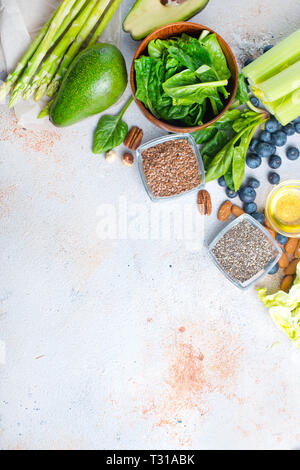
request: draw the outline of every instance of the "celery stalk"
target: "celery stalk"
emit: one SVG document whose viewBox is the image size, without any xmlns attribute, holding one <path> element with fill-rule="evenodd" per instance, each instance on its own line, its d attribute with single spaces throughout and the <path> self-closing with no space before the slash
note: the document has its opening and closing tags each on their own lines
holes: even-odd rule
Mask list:
<svg viewBox="0 0 300 470">
<path fill-rule="evenodd" d="M 300 60 L 294 64 L 288 67 L 288 68 L 267 80 L 261 83 L 256 87 L 254 85 L 253 89 L 254 93 L 265 102 L 273 102 L 278 100 L 282 98 L 296 90 L 300 87 Z"/>
<path fill-rule="evenodd" d="M 300 60 L 300 29 L 294 33 L 250 64 L 243 69 L 244 74 L 252 84 L 258 85 L 260 83 L 279 73 L 289 66 Z"/>
<path fill-rule="evenodd" d="M 300 116 L 300 86 L 297 90 L 292 92 L 283 99 L 280 100 L 275 103 L 271 103 L 272 111 L 275 116 L 282 125 L 284 126 Z M 268 103 L 266 106 L 268 107 Z"/>
</svg>

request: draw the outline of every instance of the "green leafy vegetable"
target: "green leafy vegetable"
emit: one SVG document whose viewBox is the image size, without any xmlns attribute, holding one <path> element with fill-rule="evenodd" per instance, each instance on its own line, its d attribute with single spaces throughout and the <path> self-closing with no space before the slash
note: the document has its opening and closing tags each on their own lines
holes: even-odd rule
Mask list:
<svg viewBox="0 0 300 470">
<path fill-rule="evenodd" d="M 131 104 L 134 98 L 131 97 L 119 114 L 115 116 L 109 115 L 105 115 L 101 117 L 94 135 L 93 153 L 98 154 L 104 153 L 120 145 L 124 141 L 126 136 L 128 132 L 128 126 L 122 119 L 125 113 Z"/>
<path fill-rule="evenodd" d="M 162 57 L 164 49 L 164 44 L 162 40 L 158 39 L 156 40 L 152 40 L 148 45 L 148 53 L 151 58 L 155 59 L 159 59 Z"/>
<path fill-rule="evenodd" d="M 240 105 L 247 103 L 249 100 L 248 92 L 244 76 L 242 73 L 239 73 L 238 80 L 238 87 L 235 99 L 239 102 Z"/>
<path fill-rule="evenodd" d="M 207 182 L 217 179 L 224 176 L 227 183 L 230 188 L 236 191 L 238 191 L 243 181 L 245 172 L 245 163 L 247 151 L 254 133 L 258 125 L 263 124 L 266 120 L 266 116 L 250 111 L 246 111 L 239 116 L 239 118 L 231 121 L 232 133 L 233 135 L 230 141 L 220 150 L 216 153 L 209 166 L 207 171 L 206 178 Z M 237 117 L 237 114 L 233 114 L 233 118 Z M 209 146 L 209 142 L 205 144 Z M 227 121 L 228 126 L 230 121 Z M 212 138 L 215 139 L 216 135 Z"/>
<path fill-rule="evenodd" d="M 183 34 L 180 40 L 174 43 L 172 40 L 170 46 L 167 41 L 166 46 L 169 54 L 177 60 L 185 67 L 192 71 L 196 71 L 200 66 L 204 64 L 208 65 L 212 65 L 212 59 L 208 50 L 200 44 L 198 40 L 194 38 L 187 35 Z"/>
<path fill-rule="evenodd" d="M 217 129 L 213 126 L 209 126 L 211 127 L 208 127 L 199 131 L 194 132 L 191 134 L 195 140 L 195 142 L 199 145 L 203 144 L 209 141 L 216 135 L 217 131 Z"/>
<path fill-rule="evenodd" d="M 278 327 L 284 331 L 294 343 L 296 347 L 300 348 L 300 264 L 298 264 L 297 271 L 297 275 L 294 284 L 288 293 L 280 291 L 272 295 L 267 295 L 267 289 L 258 289 L 258 296 L 269 310 L 271 317 Z"/>
<path fill-rule="evenodd" d="M 228 96 L 226 89 L 230 75 L 225 56 L 215 36 L 208 33 L 203 40 L 207 41 L 207 45 L 185 34 L 166 40 L 152 40 L 148 46 L 148 56 L 142 56 L 135 61 L 136 80 L 137 90 L 136 96 L 156 118 L 181 125 L 191 127 L 199 125 L 211 118 L 212 113 L 215 115 L 220 113 L 224 107 L 224 101 Z M 219 72 L 225 78 L 220 79 Z M 211 41 L 208 41 L 210 36 L 214 36 Z"/>
<path fill-rule="evenodd" d="M 166 93 L 174 99 L 179 100 L 181 104 L 188 105 L 196 103 L 201 104 L 208 98 L 219 100 L 219 96 L 216 93 L 217 88 L 222 86 L 227 85 L 227 81 L 206 82 L 202 83 L 198 82 L 196 74 L 189 70 L 185 70 L 168 79 L 163 85 L 163 88 Z"/>
<path fill-rule="evenodd" d="M 202 39 L 202 43 L 208 51 L 211 57 L 213 66 L 220 80 L 227 79 L 227 80 L 231 77 L 231 73 L 228 67 L 227 63 L 226 58 L 220 45 L 215 34 L 211 34 Z"/>
<path fill-rule="evenodd" d="M 221 130 L 222 131 L 218 131 L 214 137 L 202 147 L 202 153 L 212 158 L 213 157 L 228 143 L 229 139 L 227 133 Z"/>
</svg>

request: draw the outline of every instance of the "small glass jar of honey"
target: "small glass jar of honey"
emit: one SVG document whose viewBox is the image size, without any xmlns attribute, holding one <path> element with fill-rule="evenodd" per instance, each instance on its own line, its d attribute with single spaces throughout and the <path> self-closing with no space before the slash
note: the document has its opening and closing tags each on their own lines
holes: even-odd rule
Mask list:
<svg viewBox="0 0 300 470">
<path fill-rule="evenodd" d="M 300 181 L 291 180 L 282 183 L 275 187 L 269 195 L 267 199 L 266 208 L 266 216 L 270 224 L 275 231 L 283 235 L 294 238 L 300 238 Z"/>
</svg>

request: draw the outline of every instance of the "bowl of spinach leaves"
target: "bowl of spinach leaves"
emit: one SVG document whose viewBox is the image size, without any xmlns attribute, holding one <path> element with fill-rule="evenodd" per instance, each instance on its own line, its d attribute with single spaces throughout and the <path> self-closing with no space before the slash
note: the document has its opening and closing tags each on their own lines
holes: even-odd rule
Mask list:
<svg viewBox="0 0 300 470">
<path fill-rule="evenodd" d="M 189 133 L 204 129 L 218 120 L 229 108 L 234 100 L 238 85 L 238 67 L 233 52 L 223 38 L 210 28 L 199 24 L 187 22 L 181 22 L 162 27 L 151 34 L 142 42 L 134 57 L 131 72 L 131 83 L 133 94 L 139 107 L 148 120 L 160 128 L 175 133 Z"/>
</svg>

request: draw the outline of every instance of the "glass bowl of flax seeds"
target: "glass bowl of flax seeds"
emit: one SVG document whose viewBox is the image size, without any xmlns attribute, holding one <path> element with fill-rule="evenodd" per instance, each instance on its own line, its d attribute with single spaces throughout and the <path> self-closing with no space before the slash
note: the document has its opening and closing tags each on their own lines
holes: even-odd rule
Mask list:
<svg viewBox="0 0 300 470">
<path fill-rule="evenodd" d="M 270 234 L 261 224 L 248 214 L 243 214 L 222 230 L 209 246 L 209 252 L 213 260 L 222 273 L 236 286 L 242 289 L 246 289 L 263 278 L 278 262 L 282 255 L 282 251 L 280 247 Z"/>
<path fill-rule="evenodd" d="M 153 140 L 141 146 L 137 150 L 138 166 L 142 181 L 147 193 L 152 201 L 166 200 L 177 197 L 190 192 L 202 189 L 205 185 L 205 172 L 203 162 L 198 148 L 192 136 L 188 134 L 174 134 Z"/>
</svg>

